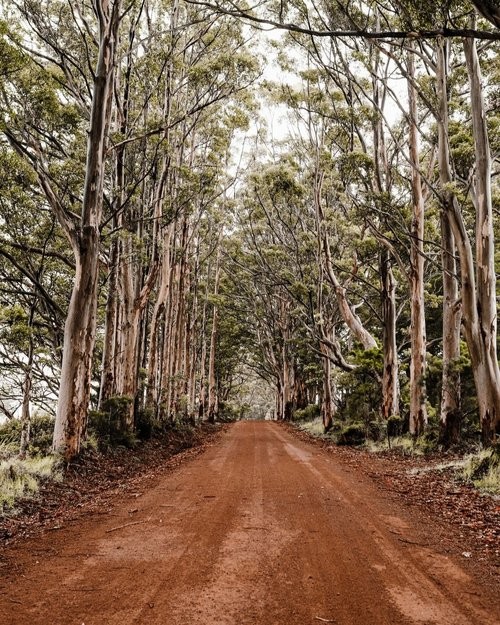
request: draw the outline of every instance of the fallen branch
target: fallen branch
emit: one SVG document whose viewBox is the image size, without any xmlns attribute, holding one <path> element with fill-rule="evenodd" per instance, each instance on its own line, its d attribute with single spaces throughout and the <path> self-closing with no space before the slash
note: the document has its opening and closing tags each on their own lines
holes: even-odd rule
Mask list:
<svg viewBox="0 0 500 625">
<path fill-rule="evenodd" d="M 107 532 L 105 533 L 110 533 L 127 527 L 145 523 L 148 521 L 146 520 L 141 520 L 143 521 L 138 521 L 132 522 L 115 527 L 105 531 Z"/>
<path fill-rule="evenodd" d="M 333 623 L 336 621 L 333 619 L 327 619 L 317 616 L 315 616 L 315 619 L 320 621 L 323 622 L 329 623 Z"/>
</svg>

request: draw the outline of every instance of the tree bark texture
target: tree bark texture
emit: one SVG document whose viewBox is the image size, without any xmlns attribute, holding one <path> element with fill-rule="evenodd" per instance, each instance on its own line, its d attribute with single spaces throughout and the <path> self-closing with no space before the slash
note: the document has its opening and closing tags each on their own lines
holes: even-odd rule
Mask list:
<svg viewBox="0 0 500 625">
<path fill-rule="evenodd" d="M 440 39 L 436 47 L 437 58 L 436 69 L 436 79 L 438 99 L 438 160 L 442 202 L 441 223 L 443 282 L 443 315 L 442 378 L 440 421 L 440 440 L 447 446 L 458 441 L 461 421 L 461 402 L 460 373 L 458 369 L 458 361 L 460 354 L 461 309 L 457 276 L 456 247 L 453 232 L 449 221 L 450 205 L 455 205 L 454 210 L 459 211 L 456 195 L 451 191 L 450 184 L 453 180 L 450 155 L 448 130 L 447 43 Z"/>
<path fill-rule="evenodd" d="M 470 85 L 472 121 L 475 150 L 476 167 L 473 198 L 476 211 L 476 252 L 477 292 L 474 317 L 468 318 L 464 315 L 466 335 L 470 335 L 471 355 L 474 371 L 483 439 L 483 443 L 490 444 L 500 429 L 500 373 L 497 354 L 497 325 L 496 282 L 494 248 L 494 233 L 491 182 L 491 157 L 482 84 L 482 76 L 475 40 L 463 40 Z"/>
<path fill-rule="evenodd" d="M 426 359 L 426 340 L 424 290 L 424 251 L 423 247 L 424 227 L 424 201 L 420 168 L 420 153 L 419 149 L 417 96 L 414 84 L 415 75 L 414 54 L 411 50 L 408 55 L 408 62 L 409 136 L 409 155 L 412 168 L 411 179 L 413 208 L 412 213 L 410 255 L 411 325 L 410 397 L 410 415 L 409 430 L 414 437 L 422 434 L 427 424 L 426 396 L 425 387 Z"/>
<path fill-rule="evenodd" d="M 383 362 L 382 385 L 382 416 L 386 421 L 390 416 L 399 416 L 399 368 L 396 335 L 396 282 L 392 270 L 390 252 L 385 249 L 381 251 L 380 269 L 383 331 Z"/>
</svg>

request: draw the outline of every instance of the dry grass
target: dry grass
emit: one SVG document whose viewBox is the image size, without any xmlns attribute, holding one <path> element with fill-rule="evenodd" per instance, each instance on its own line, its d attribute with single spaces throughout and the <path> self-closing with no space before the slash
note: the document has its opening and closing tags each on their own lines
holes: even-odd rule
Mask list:
<svg viewBox="0 0 500 625">
<path fill-rule="evenodd" d="M 0 464 L 0 513 L 12 508 L 17 499 L 35 494 L 38 490 L 40 481 L 49 478 L 55 479 L 60 475 L 57 466 L 57 459 L 51 456 L 30 458 L 22 460 L 18 458 L 14 457 L 4 460 Z"/>
</svg>

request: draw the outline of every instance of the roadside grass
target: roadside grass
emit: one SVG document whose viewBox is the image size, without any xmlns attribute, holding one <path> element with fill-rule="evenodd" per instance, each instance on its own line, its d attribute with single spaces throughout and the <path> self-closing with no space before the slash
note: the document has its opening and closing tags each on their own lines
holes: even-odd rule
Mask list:
<svg viewBox="0 0 500 625">
<path fill-rule="evenodd" d="M 365 449 L 371 453 L 380 453 L 392 450 L 400 453 L 403 455 L 423 455 L 424 451 L 420 448 L 410 436 L 396 436 L 389 439 L 387 437 L 376 441 L 367 439 L 365 443 Z"/>
<path fill-rule="evenodd" d="M 317 437 L 325 437 L 323 422 L 321 417 L 316 417 L 315 419 L 307 421 L 297 422 L 295 424 L 300 430 L 306 432 L 311 435 Z"/>
<path fill-rule="evenodd" d="M 500 455 L 498 449 L 493 448 L 480 451 L 479 453 L 467 456 L 465 460 L 465 464 L 461 472 L 461 477 L 472 484 L 481 491 L 489 494 L 500 495 Z"/>
<path fill-rule="evenodd" d="M 45 456 L 22 459 L 11 457 L 0 462 L 0 514 L 5 513 L 12 509 L 19 498 L 34 495 L 38 490 L 40 482 L 49 479 L 61 480 L 62 476 L 59 469 L 58 459 L 53 456 Z"/>
</svg>

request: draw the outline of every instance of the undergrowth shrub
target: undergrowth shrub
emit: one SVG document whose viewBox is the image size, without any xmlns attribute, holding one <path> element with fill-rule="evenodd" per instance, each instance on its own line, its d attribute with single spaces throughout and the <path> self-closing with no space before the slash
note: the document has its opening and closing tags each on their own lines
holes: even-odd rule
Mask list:
<svg viewBox="0 0 500 625">
<path fill-rule="evenodd" d="M 317 417 L 312 420 L 305 420 L 301 422 L 298 426 L 300 430 L 304 431 L 313 436 L 320 437 L 325 436 L 323 422 L 321 417 Z"/>
<path fill-rule="evenodd" d="M 217 418 L 218 421 L 227 422 L 233 422 L 237 421 L 242 417 L 244 413 L 245 407 L 240 408 L 240 407 L 228 402 L 221 401 L 219 404 L 219 408 Z"/>
<path fill-rule="evenodd" d="M 366 428 L 364 423 L 359 422 L 355 422 L 347 425 L 342 428 L 338 435 L 337 443 L 340 445 L 360 445 L 364 443 L 366 439 Z"/>
<path fill-rule="evenodd" d="M 311 421 L 315 419 L 320 416 L 320 406 L 317 404 L 310 404 L 305 407 L 306 408 L 295 410 L 292 417 L 293 421 Z"/>
<path fill-rule="evenodd" d="M 28 449 L 28 455 L 32 456 L 39 455 L 41 456 L 50 454 L 51 450 L 54 426 L 54 418 L 49 415 L 36 415 L 32 417 L 30 427 L 30 441 Z M 0 459 L 9 457 L 18 452 L 21 436 L 22 424 L 19 419 L 11 419 L 0 426 Z"/>
<path fill-rule="evenodd" d="M 377 347 L 369 350 L 358 348 L 353 351 L 351 360 L 356 366 L 355 371 L 342 373 L 339 377 L 337 384 L 341 392 L 337 416 L 341 421 L 355 423 L 362 421 L 366 423 L 373 420 L 375 415 L 380 414 L 381 398 L 381 386 L 380 381 L 383 368 L 383 355 L 381 349 Z"/>
<path fill-rule="evenodd" d="M 401 435 L 403 431 L 404 421 L 400 415 L 392 415 L 387 419 L 386 426 L 386 432 L 388 438 L 393 438 L 397 437 Z"/>
<path fill-rule="evenodd" d="M 100 448 L 112 447 L 121 445 L 127 447 L 132 448 L 137 444 L 138 440 L 136 434 L 126 429 L 124 425 L 126 418 L 132 399 L 127 396 L 114 396 L 105 401 L 101 411 L 89 411 L 88 420 L 88 428 L 89 432 L 97 437 L 98 443 Z"/>
<path fill-rule="evenodd" d="M 136 430 L 138 437 L 142 440 L 149 440 L 160 430 L 160 426 L 155 417 L 154 409 L 146 408 L 145 409 L 139 410 L 136 416 Z"/>
</svg>

